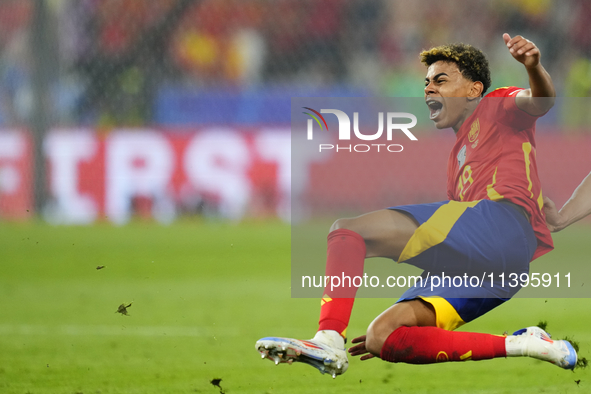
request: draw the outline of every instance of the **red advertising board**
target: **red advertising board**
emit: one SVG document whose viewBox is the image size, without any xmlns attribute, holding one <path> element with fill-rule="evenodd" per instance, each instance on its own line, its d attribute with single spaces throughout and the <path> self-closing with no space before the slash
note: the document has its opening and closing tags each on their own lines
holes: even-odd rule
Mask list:
<svg viewBox="0 0 591 394">
<path fill-rule="evenodd" d="M 51 198 L 43 215 L 51 222 L 62 224 L 86 224 L 104 220 L 123 225 L 134 215 L 152 216 L 158 221 L 169 222 L 182 213 L 199 212 L 236 220 L 248 216 L 278 216 L 289 221 L 292 198 L 307 206 L 307 210 L 314 215 L 335 216 L 340 214 L 359 213 L 388 206 L 445 200 L 446 158 L 455 137 L 448 133 L 432 133 L 404 146 L 404 151 L 396 153 L 375 153 L 327 152 L 322 160 L 292 163 L 290 132 L 289 128 L 271 127 L 240 129 L 221 126 L 186 130 L 118 129 L 104 135 L 89 129 L 52 130 L 45 139 L 43 148 L 48 166 L 48 183 Z M 537 140 L 538 166 L 545 193 L 561 205 L 566 201 L 574 189 L 591 169 L 591 136 L 580 134 L 574 136 L 545 132 L 539 134 Z M 32 139 L 24 131 L 4 130 L 0 132 L 0 214 L 3 219 L 28 219 L 33 211 Z"/>
<path fill-rule="evenodd" d="M 17 130 L 4 130 L 0 132 L 0 218 L 20 220 L 29 218 L 32 214 L 32 181 L 33 177 L 32 168 L 33 162 L 32 141 L 27 133 Z"/>
</svg>

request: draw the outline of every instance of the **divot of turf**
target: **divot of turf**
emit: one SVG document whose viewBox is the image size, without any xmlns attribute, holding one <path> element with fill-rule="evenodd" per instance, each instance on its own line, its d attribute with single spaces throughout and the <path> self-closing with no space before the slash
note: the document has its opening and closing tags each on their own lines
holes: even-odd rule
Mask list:
<svg viewBox="0 0 591 394">
<path fill-rule="evenodd" d="M 129 316 L 127 309 L 127 308 L 131 307 L 132 303 L 127 304 L 129 305 L 122 304 L 120 305 L 115 313 L 119 313 L 126 316 Z"/>
<path fill-rule="evenodd" d="M 215 378 L 210 381 L 210 382 L 213 386 L 218 387 L 220 391 L 220 394 L 224 394 L 224 392 L 220 385 L 220 384 L 222 380 L 221 378 Z"/>
<path fill-rule="evenodd" d="M 573 371 L 573 373 L 575 369 L 583 369 L 587 367 L 588 365 L 588 360 L 584 357 L 578 357 L 577 362 Z M 568 341 L 573 347 L 575 351 L 576 351 L 578 355 L 580 350 L 579 343 L 570 337 L 569 336 L 565 336 L 562 340 Z M 547 325 L 548 325 L 547 321 L 541 321 L 536 325 L 540 328 L 545 331 L 546 331 Z M 577 385 L 579 384 L 578 382 Z"/>
<path fill-rule="evenodd" d="M 539 321 L 537 325 L 537 327 L 538 327 L 543 330 L 546 331 L 547 325 L 548 325 L 547 321 Z"/>
<path fill-rule="evenodd" d="M 583 369 L 587 367 L 588 365 L 588 360 L 584 357 L 579 357 L 576 364 L 575 369 Z M 565 336 L 565 337 L 561 339 L 570 342 L 573 347 L 577 353 L 578 355 L 579 353 L 579 343 L 568 336 Z"/>
</svg>

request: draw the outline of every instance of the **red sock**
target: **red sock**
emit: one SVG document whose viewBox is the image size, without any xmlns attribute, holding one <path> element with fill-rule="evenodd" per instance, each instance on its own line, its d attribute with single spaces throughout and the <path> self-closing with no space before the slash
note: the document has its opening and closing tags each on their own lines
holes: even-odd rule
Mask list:
<svg viewBox="0 0 591 394">
<path fill-rule="evenodd" d="M 328 278 L 321 303 L 319 330 L 335 330 L 345 337 L 355 297 L 358 287 L 353 286 L 355 282 L 360 286 L 361 281 L 354 281 L 354 276 L 362 277 L 366 250 L 365 243 L 362 237 L 355 232 L 345 229 L 331 231 L 328 237 L 326 274 Z M 333 276 L 338 278 L 339 284 L 336 279 L 330 280 Z M 334 286 L 331 290 L 331 281 Z"/>
<path fill-rule="evenodd" d="M 488 334 L 464 332 L 456 332 L 448 331 L 435 327 L 398 327 L 387 339 L 382 348 L 380 357 L 384 360 L 392 362 L 402 362 L 414 364 L 427 364 L 439 362 L 491 359 L 497 357 L 506 357 L 505 342 L 505 337 Z"/>
</svg>

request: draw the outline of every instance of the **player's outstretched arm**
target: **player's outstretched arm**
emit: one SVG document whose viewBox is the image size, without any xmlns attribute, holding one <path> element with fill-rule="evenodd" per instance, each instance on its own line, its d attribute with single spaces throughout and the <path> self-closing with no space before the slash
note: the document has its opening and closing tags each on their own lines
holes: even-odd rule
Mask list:
<svg viewBox="0 0 591 394">
<path fill-rule="evenodd" d="M 546 223 L 551 232 L 556 232 L 561 230 L 590 214 L 591 214 L 591 172 L 576 189 L 571 197 L 559 211 L 557 209 L 553 201 L 547 197 L 544 198 L 544 209 L 546 216 Z"/>
<path fill-rule="evenodd" d="M 518 93 L 516 99 L 516 105 L 522 110 L 533 116 L 539 116 L 544 114 L 554 105 L 555 89 L 551 78 L 540 62 L 541 56 L 540 50 L 534 43 L 519 35 L 512 38 L 506 32 L 503 36 L 504 41 L 513 57 L 518 61 L 524 65 L 528 73 L 530 89 L 526 89 Z"/>
</svg>

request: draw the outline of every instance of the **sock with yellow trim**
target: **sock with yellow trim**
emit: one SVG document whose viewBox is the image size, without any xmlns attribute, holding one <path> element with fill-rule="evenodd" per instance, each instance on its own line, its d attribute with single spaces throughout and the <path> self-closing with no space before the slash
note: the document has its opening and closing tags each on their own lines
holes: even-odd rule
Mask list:
<svg viewBox="0 0 591 394">
<path fill-rule="evenodd" d="M 383 360 L 394 362 L 401 362 L 413 364 L 427 364 L 439 362 L 491 359 L 498 357 L 506 357 L 505 342 L 505 337 L 482 333 L 456 332 L 448 331 L 435 327 L 418 327 L 400 327 L 390 334 L 382 348 L 380 356 Z"/>
<path fill-rule="evenodd" d="M 364 239 L 358 233 L 345 229 L 333 230 L 328 236 L 327 250 L 326 276 L 329 277 L 322 297 L 319 325 L 319 330 L 330 330 L 337 331 L 341 336 L 346 337 L 346 329 L 348 325 L 355 297 L 358 287 L 354 287 L 354 276 L 362 277 L 366 250 Z M 335 280 L 331 282 L 333 276 L 339 278 L 339 283 Z M 339 287 L 333 286 L 340 283 Z"/>
</svg>

